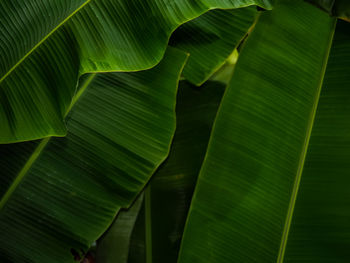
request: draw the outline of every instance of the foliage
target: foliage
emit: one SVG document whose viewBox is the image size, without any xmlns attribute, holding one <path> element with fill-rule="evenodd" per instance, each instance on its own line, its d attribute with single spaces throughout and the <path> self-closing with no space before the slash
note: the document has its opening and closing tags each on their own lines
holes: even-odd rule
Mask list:
<svg viewBox="0 0 350 263">
<path fill-rule="evenodd" d="M 1 0 L 0 8 L 0 262 L 18 263 L 113 262 L 147 263 L 158 262 L 219 262 L 348 262 L 350 257 L 350 212 L 349 207 L 350 159 L 350 42 L 349 3 L 345 0 L 110 0 Z"/>
</svg>

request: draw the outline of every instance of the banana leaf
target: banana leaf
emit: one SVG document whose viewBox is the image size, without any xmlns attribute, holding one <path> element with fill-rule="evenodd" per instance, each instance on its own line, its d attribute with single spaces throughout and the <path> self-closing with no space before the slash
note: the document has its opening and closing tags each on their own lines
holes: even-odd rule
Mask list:
<svg viewBox="0 0 350 263">
<path fill-rule="evenodd" d="M 215 122 L 204 163 L 199 176 L 182 242 L 179 263 L 192 262 L 347 262 L 349 241 L 349 214 L 347 208 L 348 193 L 345 189 L 348 182 L 348 164 L 346 143 L 348 139 L 347 110 L 349 104 L 347 94 L 349 62 L 349 43 L 343 35 L 338 46 L 332 44 L 336 21 L 320 10 L 302 1 L 287 0 L 278 2 L 272 11 L 262 13 L 256 26 L 243 47 L 228 88 L 225 94 Z M 329 53 L 336 58 L 330 63 L 325 76 Z M 341 127 L 341 131 L 334 130 L 333 124 Z M 326 192 L 332 181 L 332 191 Z M 333 160 L 332 166 L 326 165 Z M 324 88 L 321 92 L 324 77 Z M 337 58 L 342 58 L 337 64 Z"/>
<path fill-rule="evenodd" d="M 241 42 L 254 22 L 258 13 L 256 7 L 249 7 L 231 10 L 213 10 L 206 13 L 195 19 L 184 24 L 175 31 L 170 40 L 169 44 L 190 54 L 190 56 L 183 71 L 183 75 L 185 79 L 198 86 L 202 85 L 214 73 L 222 66 L 238 44 Z"/>
<path fill-rule="evenodd" d="M 132 73 L 120 73 L 94 74 L 85 80 L 74 99 L 73 105 L 67 118 L 68 134 L 63 138 L 50 137 L 37 142 L 27 142 L 0 146 L 1 159 L 0 176 L 2 183 L 0 189 L 1 196 L 0 203 L 0 262 L 22 263 L 27 262 L 40 262 L 61 263 L 79 260 L 91 244 L 104 232 L 120 209 L 129 207 L 156 169 L 167 156 L 175 128 L 175 106 L 178 81 L 186 59 L 186 54 L 170 49 L 161 63 L 151 70 Z"/>
<path fill-rule="evenodd" d="M 146 263 L 146 233 L 145 228 L 146 230 L 145 219 L 145 205 L 142 205 L 138 215 L 137 216 L 135 224 L 133 229 L 132 230 L 128 253 L 128 263 Z"/>
<path fill-rule="evenodd" d="M 123 0 L 119 1 L 109 0 L 92 1 L 88 0 L 33 0 L 29 2 L 24 0 L 2 0 L 0 6 L 0 143 L 8 143 L 31 140 L 51 136 L 66 136 L 66 128 L 63 120 L 76 90 L 78 78 L 85 73 L 112 71 L 133 71 L 151 68 L 157 64 L 163 56 L 171 33 L 180 25 L 200 15 L 213 8 L 237 8 L 255 4 L 267 8 L 272 8 L 272 2 L 265 0 L 206 0 L 202 2 L 182 0 L 169 1 L 165 0 Z"/>
<path fill-rule="evenodd" d="M 350 196 L 349 188 L 350 182 L 350 126 L 349 122 L 350 116 L 350 94 L 349 89 L 350 81 L 349 77 L 350 67 L 350 24 L 339 20 L 337 26 L 320 97 L 306 157 L 297 197 L 295 203 L 294 211 L 289 233 L 285 257 L 285 262 L 335 262 L 344 263 L 349 261 L 350 255 L 350 212 L 349 208 Z"/>
<path fill-rule="evenodd" d="M 304 0 L 308 2 L 309 2 L 314 5 L 320 8 L 325 11 L 331 15 L 332 15 L 333 9 L 334 3 L 335 5 L 335 0 Z"/>
<path fill-rule="evenodd" d="M 350 20 L 350 2 L 347 0 L 305 0 L 308 2 L 317 6 L 325 11 L 331 15 L 336 16 L 340 18 L 349 22 Z"/>
<path fill-rule="evenodd" d="M 128 210 L 121 210 L 117 216 L 115 220 L 108 230 L 98 242 L 96 253 L 96 261 L 100 263 L 111 263 L 115 262 L 120 263 L 127 263 L 131 236 L 144 199 L 144 194 L 142 193 L 136 200 Z"/>
<path fill-rule="evenodd" d="M 149 202 L 149 206 L 145 206 L 146 216 L 145 220 L 150 229 L 148 234 L 146 231 L 146 253 L 147 262 L 177 262 L 178 254 L 185 224 L 193 193 L 197 179 L 206 151 L 213 122 L 223 94 L 225 86 L 223 84 L 215 82 L 209 82 L 199 88 L 195 88 L 187 83 L 183 83 L 179 88 L 177 111 L 177 127 L 170 153 L 168 158 L 160 167 L 152 178 L 146 190 L 145 203 Z M 148 239 L 147 234 L 151 236 Z"/>
<path fill-rule="evenodd" d="M 233 71 L 236 63 L 238 59 L 239 54 L 237 49 L 235 49 L 232 53 L 227 59 L 222 67 L 217 70 L 210 78 L 209 80 L 219 82 L 226 85 L 227 86 L 230 81 L 232 77 Z M 242 45 L 244 43 L 243 41 Z"/>
<path fill-rule="evenodd" d="M 116 262 L 120 263 L 145 262 L 176 262 L 186 219 L 196 181 L 206 150 L 213 122 L 225 87 L 222 83 L 214 82 L 208 82 L 199 88 L 182 80 L 179 87 L 176 110 L 177 116 L 177 128 L 168 158 L 160 167 L 153 176 L 145 190 L 145 199 L 140 211 L 139 203 L 135 203 L 131 209 L 118 216 L 115 222 L 108 231 L 103 239 L 99 242 L 97 252 L 97 262 L 102 263 Z M 125 253 L 129 253 L 129 257 L 125 257 Z M 126 217 L 128 222 L 124 223 Z M 136 225 L 133 224 L 137 218 Z"/>
</svg>

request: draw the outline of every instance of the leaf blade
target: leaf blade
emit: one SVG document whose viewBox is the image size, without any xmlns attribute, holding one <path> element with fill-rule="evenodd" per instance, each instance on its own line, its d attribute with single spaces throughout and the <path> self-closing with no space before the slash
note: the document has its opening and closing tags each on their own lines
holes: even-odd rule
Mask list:
<svg viewBox="0 0 350 263">
<path fill-rule="evenodd" d="M 191 21 L 184 24 L 176 30 L 171 37 L 169 45 L 173 46 L 190 54 L 189 59 L 184 69 L 183 75 L 185 79 L 198 86 L 202 85 L 212 74 L 218 70 L 248 32 L 255 20 L 258 12 L 255 6 L 231 10 L 212 10 Z"/>
<path fill-rule="evenodd" d="M 147 203 L 143 204 L 142 211 L 137 220 L 137 225 L 146 226 L 143 228 L 136 227 L 133 232 L 129 254 L 132 262 L 145 262 L 141 258 L 148 259 L 149 262 L 177 262 L 181 239 L 196 182 L 205 154 L 213 122 L 225 88 L 223 84 L 216 82 L 208 82 L 199 88 L 184 81 L 182 81 L 179 87 L 176 110 L 177 116 L 177 127 L 169 156 L 152 177 L 145 190 L 148 195 Z"/>
<path fill-rule="evenodd" d="M 201 171 L 183 241 L 179 262 L 200 262 L 204 259 L 213 262 L 257 262 L 271 262 L 277 260 L 284 226 L 294 182 L 302 156 L 303 148 L 317 95 L 322 77 L 322 68 L 326 60 L 325 55 L 331 39 L 334 21 L 325 14 L 301 1 L 281 1 L 273 11 L 261 14 L 260 19 L 245 45 L 235 68 L 232 80 L 225 95 L 215 123 L 205 162 Z M 317 28 L 317 34 L 309 33 Z M 211 192 L 218 193 L 211 196 Z M 195 226 L 201 224 L 200 228 Z"/>
<path fill-rule="evenodd" d="M 348 191 L 348 164 L 347 160 L 349 155 L 348 147 L 349 139 L 348 133 L 349 129 L 348 121 L 349 111 L 348 107 L 349 93 L 347 89 L 349 82 L 349 48 L 350 43 L 349 32 L 349 25 L 345 22 L 338 20 L 334 40 L 328 64 L 319 104 L 313 129 L 302 179 L 296 204 L 289 238 L 286 251 L 285 262 L 305 261 L 310 259 L 314 262 L 348 262 L 349 254 L 347 248 L 349 244 L 349 221 L 350 215 L 347 206 L 349 196 Z M 306 241 L 308 245 L 304 248 Z"/>
<path fill-rule="evenodd" d="M 148 69 L 155 66 L 162 58 L 165 52 L 170 35 L 180 25 L 202 14 L 212 8 L 234 8 L 257 4 L 271 9 L 271 1 L 254 0 L 228 1 L 217 1 L 207 0 L 202 3 L 189 2 L 181 0 L 172 1 L 168 6 L 166 0 L 146 1 L 114 1 L 110 0 L 92 1 L 87 0 L 73 1 L 66 1 L 51 0 L 47 2 L 36 0 L 27 6 L 23 0 L 16 0 L 16 5 L 12 6 L 13 1 L 7 0 L 2 2 L 4 6 L 4 12 L 0 13 L 0 18 L 10 22 L 1 25 L 1 32 L 7 32 L 4 38 L 5 42 L 1 42 L 1 64 L 4 72 L 0 73 L 1 82 L 0 87 L 0 124 L 2 128 L 0 132 L 0 143 L 10 143 L 37 139 L 52 136 L 65 136 L 66 130 L 63 116 L 69 106 L 75 91 L 78 79 L 82 74 L 94 72 L 119 71 L 131 71 Z M 26 50 L 21 50 L 14 54 L 11 47 L 11 39 L 12 31 L 8 32 L 6 27 L 12 28 L 12 24 L 19 24 L 18 29 L 14 30 L 15 34 L 16 45 L 20 46 L 24 44 Z M 53 18 L 54 22 L 46 24 L 46 9 L 39 3 L 48 3 L 63 12 L 56 16 L 48 11 L 48 16 Z M 31 26 L 35 28 L 33 41 L 20 41 L 23 35 L 30 39 Z M 21 16 L 26 17 L 26 12 L 32 15 L 27 21 L 15 22 L 21 20 Z M 64 16 L 64 11 L 68 12 L 71 16 L 67 15 L 61 20 L 55 18 Z M 148 15 L 151 9 L 154 16 Z"/>
<path fill-rule="evenodd" d="M 13 189 L 3 195 L 3 205 L 0 211 L 0 227 L 2 235 L 0 242 L 0 261 L 23 262 L 73 262 L 74 254 L 82 254 L 104 231 L 108 227 L 116 213 L 122 207 L 128 207 L 147 181 L 155 169 L 167 156 L 175 127 L 175 100 L 178 79 L 187 55 L 175 50 L 169 50 L 164 61 L 155 68 L 147 72 L 104 74 L 96 77 L 77 102 L 68 118 L 68 135 L 64 138 L 50 138 L 40 155 Z M 17 155 L 7 155 L 8 145 L 1 152 L 5 161 L 1 163 L 7 165 L 6 159 L 13 159 Z M 13 169 L 10 174 L 1 173 L 1 177 L 12 177 L 16 183 L 17 170 Z M 19 146 L 26 148 L 26 143 Z M 28 150 L 29 157 L 33 154 Z M 31 148 L 33 143 L 29 142 Z"/>
</svg>

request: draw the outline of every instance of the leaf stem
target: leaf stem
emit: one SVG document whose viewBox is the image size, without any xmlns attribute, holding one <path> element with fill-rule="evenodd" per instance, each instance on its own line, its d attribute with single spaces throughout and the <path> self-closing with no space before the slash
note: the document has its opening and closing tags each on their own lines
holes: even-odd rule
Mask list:
<svg viewBox="0 0 350 263">
<path fill-rule="evenodd" d="M 146 187 L 145 192 L 144 198 L 145 206 L 145 236 L 146 256 L 146 263 L 152 263 L 153 259 L 152 258 L 152 231 L 151 204 L 151 188 L 150 184 Z"/>
</svg>

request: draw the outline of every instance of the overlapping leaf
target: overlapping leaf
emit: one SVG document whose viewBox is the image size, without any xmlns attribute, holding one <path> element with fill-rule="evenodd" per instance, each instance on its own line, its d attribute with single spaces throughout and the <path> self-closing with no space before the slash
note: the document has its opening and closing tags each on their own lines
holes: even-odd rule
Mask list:
<svg viewBox="0 0 350 263">
<path fill-rule="evenodd" d="M 336 21 L 320 10 L 302 1 L 287 0 L 279 2 L 272 11 L 263 13 L 251 35 L 246 42 L 234 71 L 232 80 L 225 95 L 214 126 L 206 157 L 200 174 L 183 240 L 179 262 L 282 262 L 287 245 L 288 235 L 300 179 L 302 172 L 319 96 Z M 312 261 L 311 257 L 296 258 L 290 262 Z M 304 252 L 318 243 L 305 243 Z"/>
<path fill-rule="evenodd" d="M 23 0 L 6 0 L 1 2 L 0 23 L 1 40 L 0 45 L 0 127 L 0 143 L 6 143 L 34 139 L 52 135 L 63 136 L 66 132 L 63 118 L 74 93 L 78 77 L 84 73 L 106 71 L 132 71 L 150 68 L 157 64 L 164 54 L 170 34 L 180 25 L 196 17 L 212 8 L 237 8 L 255 4 L 271 9 L 271 2 L 266 0 L 213 0 L 197 1 L 177 0 L 173 1 L 163 0 L 125 0 L 119 1 L 107 0 L 65 1 L 51 0 L 34 0 L 29 3 Z"/>
<path fill-rule="evenodd" d="M 96 251 L 96 261 L 100 263 L 114 262 L 123 263 L 128 263 L 128 258 L 130 243 L 131 236 L 144 199 L 142 193 L 128 210 L 125 211 L 121 210 L 117 216 L 117 218 L 110 227 L 101 240 L 98 241 L 98 245 Z"/>
<path fill-rule="evenodd" d="M 224 89 L 224 85 L 217 82 L 208 82 L 204 86 L 197 88 L 183 81 L 179 88 L 176 111 L 177 115 L 177 127 L 170 153 L 168 158 L 155 173 L 145 191 L 145 200 L 142 210 L 139 215 L 134 212 L 138 205 L 123 214 L 120 218 L 118 217 L 104 239 L 99 243 L 97 255 L 100 263 L 115 262 L 145 262 L 147 257 L 147 262 L 177 262 L 178 253 L 186 219 L 196 181 L 206 150 L 212 126 Z M 122 230 L 120 226 L 127 216 L 130 222 Z M 137 217 L 137 221 L 135 229 L 128 227 Z M 129 260 L 126 260 L 125 253 L 129 253 Z M 131 240 L 124 237 L 130 236 L 133 231 Z M 121 240 L 125 243 L 120 244 Z"/>
<path fill-rule="evenodd" d="M 345 20 L 350 21 L 350 2 L 347 0 L 305 0 L 317 6 L 325 11 L 331 15 L 333 15 Z"/>
<path fill-rule="evenodd" d="M 213 10 L 204 14 L 197 18 L 183 25 L 175 31 L 170 40 L 170 45 L 180 49 L 189 53 L 190 57 L 184 69 L 183 76 L 189 81 L 198 86 L 202 84 L 216 71 L 224 64 L 226 60 L 247 33 L 249 29 L 253 24 L 257 14 L 256 6 L 232 10 Z"/>
<path fill-rule="evenodd" d="M 76 97 L 74 108 L 68 118 L 68 135 L 63 138 L 48 138 L 38 142 L 30 142 L 0 146 L 1 162 L 1 183 L 0 220 L 0 262 L 71 262 L 86 250 L 93 241 L 97 239 L 110 224 L 114 216 L 121 207 L 127 207 L 141 190 L 156 168 L 166 158 L 175 127 L 175 103 L 178 79 L 186 58 L 185 54 L 179 51 L 169 50 L 164 60 L 152 70 L 133 73 L 113 73 L 94 75 L 87 78 Z"/>
<path fill-rule="evenodd" d="M 151 247 L 146 250 L 148 254 L 152 248 L 151 257 L 152 262 L 177 262 L 178 254 L 186 220 L 198 174 L 205 155 L 213 122 L 225 88 L 222 84 L 215 82 L 208 82 L 202 87 L 195 89 L 186 83 L 182 83 L 179 90 L 177 110 L 177 128 L 170 153 L 168 158 L 154 175 L 146 190 L 148 194 L 144 197 L 150 202 L 150 206 L 144 208 L 150 210 L 148 214 L 147 223 L 151 225 L 151 236 L 148 242 L 152 242 Z"/>
</svg>

